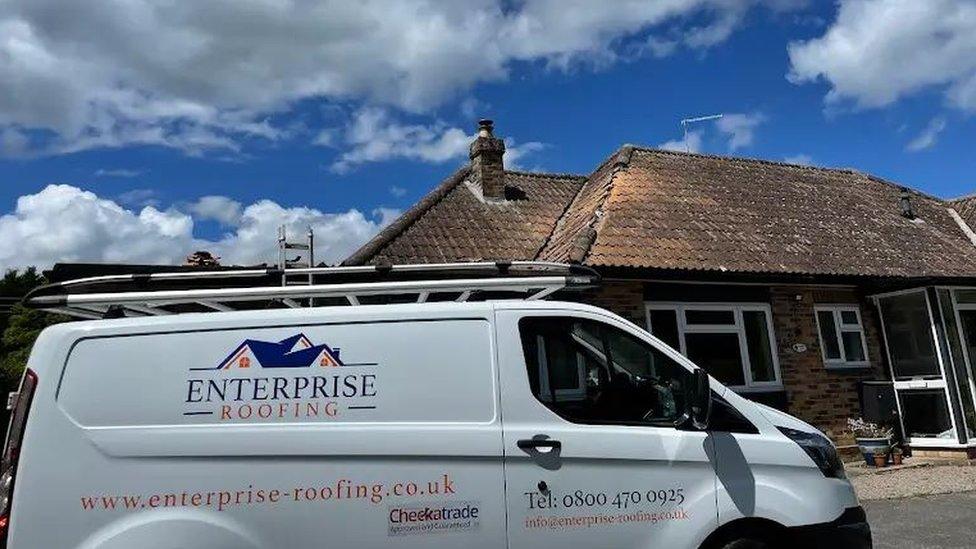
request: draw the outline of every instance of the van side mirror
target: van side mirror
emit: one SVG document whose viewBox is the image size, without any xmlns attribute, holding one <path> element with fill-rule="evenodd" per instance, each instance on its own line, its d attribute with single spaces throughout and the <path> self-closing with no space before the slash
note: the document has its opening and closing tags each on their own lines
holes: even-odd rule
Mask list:
<svg viewBox="0 0 976 549">
<path fill-rule="evenodd" d="M 694 428 L 702 430 L 707 429 L 709 424 L 712 403 L 711 392 L 709 384 L 709 377 L 706 371 L 699 367 L 694 370 L 692 376 L 688 407 L 689 407 L 688 415 Z"/>
</svg>

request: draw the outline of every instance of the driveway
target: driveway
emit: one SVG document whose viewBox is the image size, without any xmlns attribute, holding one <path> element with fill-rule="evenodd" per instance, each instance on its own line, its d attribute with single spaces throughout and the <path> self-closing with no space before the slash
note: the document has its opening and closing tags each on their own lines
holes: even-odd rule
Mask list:
<svg viewBox="0 0 976 549">
<path fill-rule="evenodd" d="M 875 549 L 939 549 L 973 547 L 975 543 L 973 535 L 973 526 L 976 522 L 976 492 L 961 493 L 888 500 L 862 501 L 872 528 Z"/>
</svg>

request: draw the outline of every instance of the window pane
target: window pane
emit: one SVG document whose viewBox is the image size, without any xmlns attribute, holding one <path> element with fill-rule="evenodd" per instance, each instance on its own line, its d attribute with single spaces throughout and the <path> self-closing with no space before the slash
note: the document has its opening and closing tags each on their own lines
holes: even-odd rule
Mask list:
<svg viewBox="0 0 976 549">
<path fill-rule="evenodd" d="M 766 315 L 765 311 L 743 311 L 743 320 L 753 381 L 758 382 L 766 382 L 775 381 L 775 372 Z"/>
<path fill-rule="evenodd" d="M 692 309 L 685 311 L 686 323 L 698 325 L 733 325 L 735 321 L 734 318 L 734 312 L 730 310 L 702 310 Z"/>
<path fill-rule="evenodd" d="M 896 378 L 919 376 L 941 376 L 933 340 L 932 328 L 924 292 L 913 293 L 881 298 L 880 302 L 885 333 L 894 372 Z"/>
<path fill-rule="evenodd" d="M 842 338 L 845 356 L 845 360 L 849 362 L 862 362 L 866 361 L 865 352 L 863 348 L 861 333 L 860 331 L 842 331 Z"/>
<path fill-rule="evenodd" d="M 945 294 L 946 290 L 939 290 L 943 311 L 943 316 L 946 320 L 946 331 L 949 337 L 955 372 L 956 383 L 959 391 L 969 440 L 976 438 L 976 408 L 974 404 L 963 348 L 964 346 L 971 360 L 976 360 L 976 311 L 968 310 L 959 310 L 959 316 L 962 324 L 957 327 L 952 305 Z M 962 341 L 958 334 L 962 331 Z"/>
<path fill-rule="evenodd" d="M 856 312 L 851 310 L 842 310 L 841 313 L 841 323 L 847 325 L 859 325 L 858 316 Z"/>
<path fill-rule="evenodd" d="M 724 384 L 732 386 L 741 386 L 745 385 L 744 373 L 741 358 L 738 333 L 685 333 L 685 339 L 688 358 Z"/>
<path fill-rule="evenodd" d="M 580 390 L 579 371 L 579 366 L 576 355 L 576 350 L 553 337 L 544 340 L 546 370 L 548 371 L 548 381 L 551 388 L 557 390 Z"/>
<path fill-rule="evenodd" d="M 955 296 L 958 303 L 970 303 L 968 304 L 976 303 L 976 290 L 969 289 L 969 290 L 955 290 Z"/>
<path fill-rule="evenodd" d="M 595 353 L 603 353 L 603 348 L 602 331 L 600 331 L 598 325 L 592 323 L 580 322 L 574 322 L 571 329 L 571 333 L 575 340 L 581 345 Z"/>
<path fill-rule="evenodd" d="M 588 423 L 670 425 L 684 413 L 685 406 L 684 397 L 690 372 L 650 345 L 615 328 L 593 322 L 567 318 L 529 317 L 519 323 L 530 384 L 537 399 L 566 420 Z"/>
<path fill-rule="evenodd" d="M 841 359 L 841 353 L 837 343 L 836 328 L 832 311 L 818 311 L 817 314 L 820 330 L 820 342 L 823 347 L 825 355 L 829 360 L 837 360 Z"/>
<path fill-rule="evenodd" d="M 948 439 L 956 439 L 955 434 L 952 430 L 945 392 L 941 389 L 928 389 L 924 390 L 900 391 L 899 395 L 905 428 L 910 437 L 930 437 Z"/>
<path fill-rule="evenodd" d="M 652 310 L 650 312 L 650 318 L 651 330 L 653 334 L 674 349 L 680 349 L 677 319 L 677 315 L 675 310 Z"/>
<path fill-rule="evenodd" d="M 684 386 L 688 378 L 688 371 L 658 350 L 620 330 L 609 326 L 603 326 L 611 359 L 610 376 L 610 390 L 612 394 L 607 397 L 612 405 L 601 411 L 605 418 L 626 422 L 645 421 L 655 423 L 673 423 L 684 411 Z"/>
</svg>

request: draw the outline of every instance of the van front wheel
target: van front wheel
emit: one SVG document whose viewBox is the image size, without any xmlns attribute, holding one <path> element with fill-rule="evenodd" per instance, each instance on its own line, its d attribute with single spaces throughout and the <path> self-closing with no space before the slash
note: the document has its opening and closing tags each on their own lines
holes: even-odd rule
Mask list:
<svg viewBox="0 0 976 549">
<path fill-rule="evenodd" d="M 721 549 L 770 549 L 770 545 L 763 540 L 752 538 L 743 538 L 731 541 L 721 546 Z"/>
</svg>

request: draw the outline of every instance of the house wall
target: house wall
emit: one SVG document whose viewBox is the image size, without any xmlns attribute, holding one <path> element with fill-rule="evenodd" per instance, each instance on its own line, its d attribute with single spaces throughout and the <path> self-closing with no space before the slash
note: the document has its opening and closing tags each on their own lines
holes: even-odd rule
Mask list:
<svg viewBox="0 0 976 549">
<path fill-rule="evenodd" d="M 875 308 L 855 289 L 785 285 L 773 286 L 750 285 L 746 286 L 674 284 L 605 280 L 600 288 L 587 292 L 580 297 L 581 301 L 610 310 L 643 327 L 647 327 L 645 304 L 652 301 L 704 302 L 764 302 L 770 305 L 787 411 L 823 430 L 839 445 L 851 444 L 854 440 L 845 432 L 847 418 L 861 415 L 858 381 L 885 378 L 882 357 L 881 337 Z M 853 370 L 828 369 L 824 366 L 814 308 L 818 304 L 859 304 L 867 345 L 867 351 L 871 367 Z M 761 395 L 746 394 L 753 399 L 769 401 Z M 801 344 L 807 349 L 797 351 L 796 344 Z"/>
<path fill-rule="evenodd" d="M 881 339 L 875 308 L 855 291 L 823 288 L 778 286 L 770 288 L 773 319 L 783 381 L 789 400 L 789 412 L 821 429 L 839 445 L 853 444 L 853 439 L 846 431 L 846 418 L 861 416 L 858 381 L 884 378 L 882 360 Z M 848 370 L 829 369 L 824 366 L 820 341 L 814 310 L 816 304 L 859 304 L 871 368 Z M 807 350 L 801 353 L 795 352 L 793 347 L 797 342 L 807 346 Z"/>
</svg>

